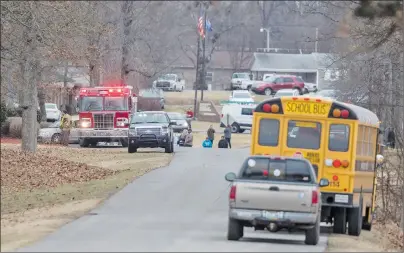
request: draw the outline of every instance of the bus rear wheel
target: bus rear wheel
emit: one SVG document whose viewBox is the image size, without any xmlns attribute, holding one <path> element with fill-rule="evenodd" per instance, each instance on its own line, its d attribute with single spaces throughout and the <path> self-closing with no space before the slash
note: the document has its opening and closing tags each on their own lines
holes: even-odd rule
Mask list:
<svg viewBox="0 0 404 253">
<path fill-rule="evenodd" d="M 346 215 L 346 208 L 341 207 L 337 207 L 336 209 L 335 207 L 334 216 L 333 233 L 338 234 L 346 234 L 346 222 L 347 224 Z"/>
</svg>

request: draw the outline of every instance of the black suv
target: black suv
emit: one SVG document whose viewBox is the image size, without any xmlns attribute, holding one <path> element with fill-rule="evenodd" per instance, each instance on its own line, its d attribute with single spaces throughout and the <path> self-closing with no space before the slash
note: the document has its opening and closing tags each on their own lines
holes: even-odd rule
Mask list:
<svg viewBox="0 0 404 253">
<path fill-rule="evenodd" d="M 143 111 L 131 115 L 131 117 L 128 134 L 128 153 L 132 153 L 137 152 L 137 148 L 164 148 L 166 153 L 174 153 L 174 136 L 172 126 L 177 124 L 175 122 L 171 122 L 166 112 L 162 111 Z"/>
</svg>

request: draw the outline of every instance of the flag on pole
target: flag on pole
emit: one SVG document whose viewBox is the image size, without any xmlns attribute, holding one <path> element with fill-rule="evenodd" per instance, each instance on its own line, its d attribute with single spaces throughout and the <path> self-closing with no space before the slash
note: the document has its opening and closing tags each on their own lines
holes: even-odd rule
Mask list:
<svg viewBox="0 0 404 253">
<path fill-rule="evenodd" d="M 200 35 L 200 36 L 204 38 L 205 36 L 205 30 L 203 26 L 203 15 L 201 15 L 198 20 L 198 31 Z"/>
</svg>

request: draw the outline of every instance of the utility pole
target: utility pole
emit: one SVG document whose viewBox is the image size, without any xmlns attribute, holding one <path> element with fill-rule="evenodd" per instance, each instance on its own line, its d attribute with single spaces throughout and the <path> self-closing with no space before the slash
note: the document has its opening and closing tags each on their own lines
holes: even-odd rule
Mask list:
<svg viewBox="0 0 404 253">
<path fill-rule="evenodd" d="M 198 33 L 197 40 L 197 54 L 196 59 L 197 57 L 196 64 L 196 75 L 194 87 L 195 92 L 194 95 L 194 120 L 196 119 L 197 109 L 198 87 L 199 89 L 200 83 L 200 66 L 199 68 L 200 62 L 200 36 Z"/>
<path fill-rule="evenodd" d="M 201 101 L 203 101 L 204 90 L 206 86 L 206 57 L 205 53 L 206 49 L 206 42 L 205 44 L 207 33 L 206 25 L 207 15 L 207 9 L 205 6 L 203 21 L 203 26 L 204 36 L 202 40 L 202 62 L 202 71 L 201 76 L 202 74 L 201 80 L 202 78 L 201 95 Z"/>
<path fill-rule="evenodd" d="M 201 79 L 200 70 L 200 43 L 201 37 L 200 39 L 200 35 L 198 32 L 197 39 L 197 43 L 196 68 L 196 75 L 194 89 L 195 90 L 194 97 L 194 120 L 196 119 L 197 115 L 197 106 L 198 90 L 200 86 Z M 202 3 L 200 3 L 199 8 L 199 13 L 201 13 L 202 9 Z"/>
<path fill-rule="evenodd" d="M 315 45 L 315 51 L 317 54 L 318 50 L 318 33 L 319 31 L 317 26 L 316 29 L 316 33 L 315 38 L 316 36 Z"/>
</svg>

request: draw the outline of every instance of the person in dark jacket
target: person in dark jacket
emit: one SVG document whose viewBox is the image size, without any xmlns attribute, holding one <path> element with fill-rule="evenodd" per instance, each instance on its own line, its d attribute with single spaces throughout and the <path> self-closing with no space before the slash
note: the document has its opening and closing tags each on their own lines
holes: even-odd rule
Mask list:
<svg viewBox="0 0 404 253">
<path fill-rule="evenodd" d="M 215 129 L 214 131 L 213 125 L 210 125 L 209 129 L 207 131 L 207 135 L 210 140 L 213 146 L 214 141 Z"/>
<path fill-rule="evenodd" d="M 222 136 L 218 143 L 218 148 L 228 148 L 228 141 L 224 138 L 226 137 Z"/>
<path fill-rule="evenodd" d="M 231 148 L 231 129 L 230 125 L 226 125 L 228 126 L 224 129 L 224 137 L 226 141 L 227 141 L 230 148 Z"/>
</svg>

